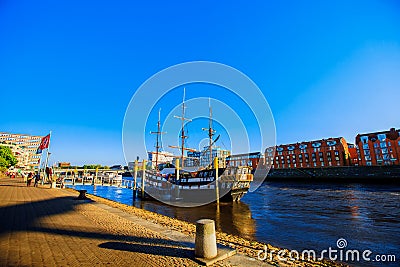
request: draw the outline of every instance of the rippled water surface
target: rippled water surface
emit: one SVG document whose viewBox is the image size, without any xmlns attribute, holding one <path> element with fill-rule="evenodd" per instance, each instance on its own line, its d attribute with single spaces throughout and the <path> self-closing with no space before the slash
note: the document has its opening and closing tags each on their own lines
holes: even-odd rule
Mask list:
<svg viewBox="0 0 400 267">
<path fill-rule="evenodd" d="M 347 240 L 347 249 L 370 250 L 375 254 L 395 254 L 399 264 L 400 260 L 400 185 L 394 185 L 317 183 L 319 184 L 301 183 L 293 183 L 265 182 L 257 191 L 246 195 L 240 203 L 222 203 L 218 212 L 215 204 L 194 208 L 177 208 L 153 201 L 147 201 L 133 200 L 132 190 L 128 189 L 104 186 L 83 186 L 90 193 L 155 212 L 190 222 L 194 222 L 201 218 L 210 218 L 216 220 L 216 229 L 250 239 L 269 243 L 273 245 L 297 250 L 310 249 L 321 251 L 330 247 L 337 249 L 336 242 L 340 237 Z"/>
</svg>

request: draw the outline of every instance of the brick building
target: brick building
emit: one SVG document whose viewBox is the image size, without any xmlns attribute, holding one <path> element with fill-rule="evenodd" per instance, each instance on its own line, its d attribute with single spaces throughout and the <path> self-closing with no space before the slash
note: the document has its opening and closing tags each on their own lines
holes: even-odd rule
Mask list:
<svg viewBox="0 0 400 267">
<path fill-rule="evenodd" d="M 359 166 L 359 153 L 357 148 L 356 145 L 348 143 L 348 147 L 350 156 L 350 160 L 351 164 L 349 165 L 355 166 Z"/>
<path fill-rule="evenodd" d="M 277 169 L 294 168 L 312 168 L 346 166 L 351 165 L 350 154 L 346 140 L 341 137 L 337 138 L 333 138 L 297 143 L 276 146 L 274 154 L 274 147 L 266 148 L 265 155 L 266 165 L 271 164 L 273 168 Z"/>
<path fill-rule="evenodd" d="M 391 128 L 389 131 L 385 131 L 362 134 L 358 134 L 356 137 L 356 144 L 358 148 L 359 154 L 359 165 L 364 166 L 394 165 L 399 165 L 400 163 L 399 159 L 400 153 L 400 129 Z"/>
</svg>

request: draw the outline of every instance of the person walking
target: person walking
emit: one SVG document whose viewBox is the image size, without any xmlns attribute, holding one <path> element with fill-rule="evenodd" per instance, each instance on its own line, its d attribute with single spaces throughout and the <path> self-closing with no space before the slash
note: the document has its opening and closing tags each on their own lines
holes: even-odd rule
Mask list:
<svg viewBox="0 0 400 267">
<path fill-rule="evenodd" d="M 33 178 L 33 174 L 31 171 L 28 175 L 27 180 L 27 186 L 29 187 L 31 184 Z"/>
<path fill-rule="evenodd" d="M 40 180 L 40 174 L 37 172 L 35 176 L 34 188 L 35 187 L 37 187 Z"/>
</svg>

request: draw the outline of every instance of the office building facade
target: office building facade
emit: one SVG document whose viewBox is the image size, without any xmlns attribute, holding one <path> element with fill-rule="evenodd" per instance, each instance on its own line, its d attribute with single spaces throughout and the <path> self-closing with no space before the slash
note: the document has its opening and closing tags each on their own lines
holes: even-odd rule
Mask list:
<svg viewBox="0 0 400 267">
<path fill-rule="evenodd" d="M 41 154 L 36 154 L 37 148 L 39 147 L 41 140 L 44 136 L 35 136 L 24 134 L 19 134 L 4 132 L 0 132 L 0 145 L 9 145 L 11 149 L 16 157 L 18 161 L 17 167 L 24 169 L 37 169 L 39 166 Z"/>
</svg>

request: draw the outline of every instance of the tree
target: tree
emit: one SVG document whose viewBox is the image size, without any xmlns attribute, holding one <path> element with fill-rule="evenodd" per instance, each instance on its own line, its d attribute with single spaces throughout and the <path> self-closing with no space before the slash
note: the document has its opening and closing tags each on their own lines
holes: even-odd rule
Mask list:
<svg viewBox="0 0 400 267">
<path fill-rule="evenodd" d="M 5 146 L 0 146 L 0 169 L 3 171 L 8 168 L 12 166 L 15 166 L 18 162 L 18 161 L 13 154 L 10 148 Z"/>
<path fill-rule="evenodd" d="M 4 171 L 8 168 L 8 164 L 6 160 L 4 158 L 0 157 L 0 171 Z"/>
</svg>

